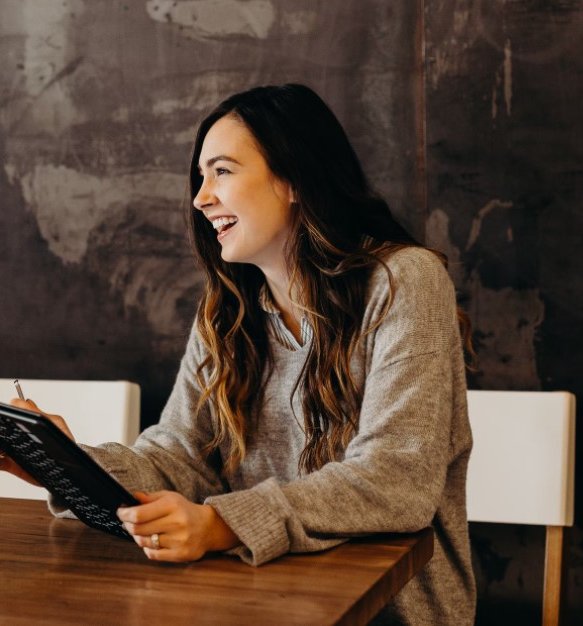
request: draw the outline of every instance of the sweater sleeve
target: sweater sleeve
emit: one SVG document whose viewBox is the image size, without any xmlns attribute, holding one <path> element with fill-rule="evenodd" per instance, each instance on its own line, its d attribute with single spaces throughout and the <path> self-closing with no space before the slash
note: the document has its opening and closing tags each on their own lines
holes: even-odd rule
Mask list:
<svg viewBox="0 0 583 626">
<path fill-rule="evenodd" d="M 195 408 L 200 395 L 196 372 L 202 354 L 194 324 L 173 389 L 161 416 L 159 423 L 143 431 L 131 447 L 116 443 L 105 443 L 95 447 L 80 444 L 82 448 L 100 465 L 130 491 L 140 490 L 151 491 L 166 489 L 178 491 L 193 502 L 202 502 L 208 495 L 222 493 L 226 487 L 220 476 L 220 457 L 218 453 L 205 457 L 201 451 L 213 436 L 213 424 L 208 405 L 203 406 L 197 415 Z M 49 507 L 56 516 L 71 516 L 58 499 L 50 495 Z"/>
<path fill-rule="evenodd" d="M 283 485 L 272 478 L 248 490 L 211 497 L 207 499 L 245 544 L 237 552 L 245 561 L 257 565 L 288 551 L 299 552 L 324 549 L 349 536 L 378 532 L 413 532 L 431 524 L 442 496 L 452 449 L 450 445 L 453 399 L 452 353 L 461 353 L 454 290 L 446 271 L 431 253 L 421 250 L 403 254 L 390 264 L 394 289 L 394 296 L 389 312 L 375 332 L 367 336 L 366 378 L 358 431 L 347 447 L 342 461 L 330 462 L 319 470 Z M 385 272 L 375 272 L 364 327 L 378 319 L 390 292 Z"/>
</svg>

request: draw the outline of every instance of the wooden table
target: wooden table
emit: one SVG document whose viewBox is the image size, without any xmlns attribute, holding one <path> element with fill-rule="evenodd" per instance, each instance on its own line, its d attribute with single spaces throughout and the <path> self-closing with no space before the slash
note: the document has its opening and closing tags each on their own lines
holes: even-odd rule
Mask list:
<svg viewBox="0 0 583 626">
<path fill-rule="evenodd" d="M 0 498 L 0 624 L 14 626 L 25 624 L 140 625 L 227 624 L 298 624 L 304 626 L 320 624 L 365 624 L 432 558 L 434 533 L 428 529 L 414 535 L 378 535 L 373 538 L 357 539 L 329 551 L 307 555 L 288 555 L 257 568 L 247 566 L 234 557 L 214 555 L 189 565 L 150 562 L 135 544 L 91 529 L 77 521 L 52 519 L 45 502 Z"/>
</svg>

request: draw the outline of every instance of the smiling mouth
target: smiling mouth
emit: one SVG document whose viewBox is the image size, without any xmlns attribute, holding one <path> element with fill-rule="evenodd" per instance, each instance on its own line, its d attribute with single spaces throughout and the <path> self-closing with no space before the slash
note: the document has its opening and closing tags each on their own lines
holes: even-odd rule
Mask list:
<svg viewBox="0 0 583 626">
<path fill-rule="evenodd" d="M 226 234 L 230 230 L 238 223 L 238 219 L 234 217 L 223 217 L 212 221 L 213 228 L 217 231 L 217 239 L 222 239 Z"/>
</svg>

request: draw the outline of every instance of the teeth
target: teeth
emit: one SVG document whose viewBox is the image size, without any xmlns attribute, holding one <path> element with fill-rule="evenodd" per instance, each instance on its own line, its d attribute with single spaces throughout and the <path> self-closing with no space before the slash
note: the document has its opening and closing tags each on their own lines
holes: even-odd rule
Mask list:
<svg viewBox="0 0 583 626">
<path fill-rule="evenodd" d="M 234 217 L 222 217 L 212 221 L 212 225 L 215 230 L 218 230 L 227 225 L 237 223 L 238 219 Z"/>
</svg>

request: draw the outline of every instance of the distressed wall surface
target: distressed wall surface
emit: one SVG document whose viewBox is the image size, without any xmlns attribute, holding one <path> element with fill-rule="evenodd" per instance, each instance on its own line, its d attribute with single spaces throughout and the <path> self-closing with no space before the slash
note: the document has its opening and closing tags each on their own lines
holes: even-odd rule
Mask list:
<svg viewBox="0 0 583 626">
<path fill-rule="evenodd" d="M 0 0 L 0 53 L 4 63 L 0 81 L 0 152 L 3 166 L 0 170 L 0 292 L 4 294 L 0 311 L 1 376 L 72 378 L 127 378 L 140 382 L 144 398 L 143 425 L 155 422 L 172 383 L 195 308 L 200 277 L 193 266 L 184 235 L 181 206 L 185 197 L 190 150 L 194 131 L 204 112 L 230 93 L 258 84 L 300 81 L 315 87 L 342 119 L 373 180 L 412 229 L 422 233 L 424 215 L 415 210 L 415 129 L 410 78 L 413 74 L 415 7 L 406 2 L 368 1 L 364 11 L 360 1 L 210 0 L 157 1 L 77 0 Z"/>
<path fill-rule="evenodd" d="M 231 92 L 262 83 L 300 81 L 315 87 L 339 115 L 377 188 L 387 196 L 403 224 L 449 255 L 452 275 L 467 301 L 476 332 L 480 363 L 471 385 L 487 389 L 571 389 L 581 397 L 582 311 L 581 250 L 582 145 L 580 105 L 583 49 L 581 1 L 565 0 L 426 0 L 428 209 L 416 163 L 419 94 L 416 90 L 414 43 L 421 21 L 414 2 L 403 0 L 151 0 L 0 0 L 0 159 L 0 319 L 0 377 L 132 379 L 143 387 L 143 425 L 155 422 L 172 384 L 201 285 L 186 244 L 181 214 L 193 131 L 206 109 Z M 542 580 L 542 532 L 536 528 L 472 525 L 480 599 L 480 624 L 536 624 Z M 583 538 L 577 529 L 571 547 L 571 609 L 582 616 Z"/>
<path fill-rule="evenodd" d="M 581 246 L 583 242 L 583 117 L 580 110 L 583 93 L 583 3 L 579 0 L 426 0 L 427 73 L 428 240 L 449 254 L 456 285 L 467 297 L 479 352 L 479 370 L 471 379 L 472 386 L 485 389 L 546 390 L 566 389 L 577 393 L 579 405 L 583 405 L 583 291 Z M 476 524 L 471 526 L 481 600 L 478 624 L 540 624 L 544 533 L 536 528 Z M 580 526 L 574 531 L 570 549 L 570 609 L 573 623 L 583 623 L 583 539 Z M 581 524 L 582 485 L 580 468 L 578 474 L 578 519 Z M 582 459 L 581 436 L 577 455 Z"/>
</svg>

